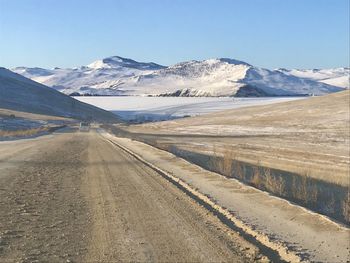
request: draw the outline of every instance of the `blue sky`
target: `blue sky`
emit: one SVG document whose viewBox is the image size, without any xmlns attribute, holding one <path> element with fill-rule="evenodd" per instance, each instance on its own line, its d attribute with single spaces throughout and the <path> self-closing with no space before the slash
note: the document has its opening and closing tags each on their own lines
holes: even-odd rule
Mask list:
<svg viewBox="0 0 350 263">
<path fill-rule="evenodd" d="M 84 65 L 101 58 L 116 55 L 127 57 L 140 61 L 153 61 L 157 63 L 168 65 L 185 60 L 224 57 L 239 59 L 258 66 L 270 68 L 284 67 L 289 68 L 320 68 L 349 66 L 349 0 L 94 0 L 0 0 L 0 66 L 10 67 L 21 66 L 36 66 L 50 68 L 55 66 L 70 67 Z"/>
</svg>

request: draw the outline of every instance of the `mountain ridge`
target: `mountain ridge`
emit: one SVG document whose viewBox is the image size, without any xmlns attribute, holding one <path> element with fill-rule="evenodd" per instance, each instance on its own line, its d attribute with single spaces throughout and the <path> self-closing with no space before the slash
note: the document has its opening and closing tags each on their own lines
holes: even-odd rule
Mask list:
<svg viewBox="0 0 350 263">
<path fill-rule="evenodd" d="M 139 62 L 131 59 L 118 56 L 111 56 L 91 63 L 86 66 L 70 69 L 48 69 L 20 67 L 12 69 L 13 71 L 58 90 L 66 94 L 112 95 L 153 96 L 232 96 L 242 94 L 251 94 L 248 96 L 288 96 L 316 94 L 321 95 L 338 91 L 348 88 L 345 82 L 350 69 L 339 70 L 299 70 L 278 69 L 273 70 L 256 67 L 243 61 L 227 58 L 216 58 L 199 61 L 195 60 L 185 61 L 169 66 L 160 65 L 153 62 Z M 324 76 L 323 78 L 315 76 L 315 74 Z M 241 91 L 248 88 L 249 92 Z"/>
</svg>

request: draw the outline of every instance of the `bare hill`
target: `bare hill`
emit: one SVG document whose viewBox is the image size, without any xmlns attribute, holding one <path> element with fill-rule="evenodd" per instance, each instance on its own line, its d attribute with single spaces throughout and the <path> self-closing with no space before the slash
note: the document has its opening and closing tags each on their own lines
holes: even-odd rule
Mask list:
<svg viewBox="0 0 350 263">
<path fill-rule="evenodd" d="M 109 112 L 76 100 L 53 89 L 12 72 L 4 68 L 0 68 L 0 108 L 46 115 L 58 116 L 79 119 L 88 119 L 100 121 L 117 122 L 120 120 L 115 115 Z"/>
</svg>

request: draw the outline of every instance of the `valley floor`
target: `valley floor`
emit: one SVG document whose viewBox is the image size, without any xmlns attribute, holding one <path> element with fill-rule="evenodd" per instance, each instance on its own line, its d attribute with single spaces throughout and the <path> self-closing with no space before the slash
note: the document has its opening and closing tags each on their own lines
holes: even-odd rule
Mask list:
<svg viewBox="0 0 350 263">
<path fill-rule="evenodd" d="M 303 99 L 307 97 L 268 97 L 246 98 L 220 97 L 154 97 L 132 96 L 111 96 L 107 97 L 101 96 L 81 96 L 79 97 L 74 97 L 78 100 L 98 107 L 116 113 L 122 120 L 139 123 L 154 121 L 161 121 L 175 119 L 184 117 L 195 116 L 216 112 L 229 109 L 234 109 L 251 106 L 263 105 Z"/>
</svg>

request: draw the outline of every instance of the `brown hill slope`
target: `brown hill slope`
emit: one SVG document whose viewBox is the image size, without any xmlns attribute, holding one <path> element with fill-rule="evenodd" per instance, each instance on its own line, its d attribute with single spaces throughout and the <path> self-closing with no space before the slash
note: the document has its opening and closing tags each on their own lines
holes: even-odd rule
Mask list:
<svg viewBox="0 0 350 263">
<path fill-rule="evenodd" d="M 106 122 L 119 122 L 117 116 L 109 112 L 76 100 L 53 89 L 26 78 L 22 76 L 4 68 L 0 68 L 0 108 L 32 113 L 55 116 L 75 118 L 76 119 L 88 119 Z"/>
<path fill-rule="evenodd" d="M 214 149 L 220 154 L 229 149 L 237 159 L 251 163 L 258 163 L 270 167 L 299 173 L 344 185 L 349 185 L 349 167 L 350 161 L 349 154 L 350 115 L 349 117 L 350 90 L 319 97 L 314 97 L 301 100 L 268 105 L 235 109 L 212 114 L 172 121 L 131 126 L 126 129 L 133 132 L 155 134 L 164 134 L 157 139 L 161 143 L 175 144 L 179 147 L 197 152 L 208 153 Z"/>
</svg>

